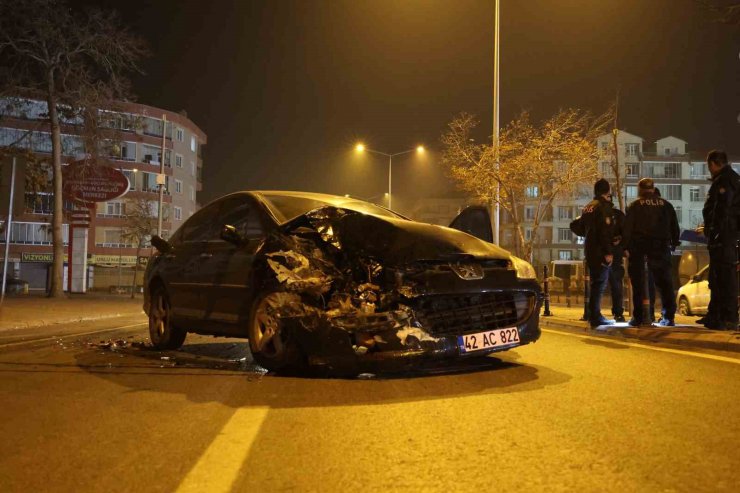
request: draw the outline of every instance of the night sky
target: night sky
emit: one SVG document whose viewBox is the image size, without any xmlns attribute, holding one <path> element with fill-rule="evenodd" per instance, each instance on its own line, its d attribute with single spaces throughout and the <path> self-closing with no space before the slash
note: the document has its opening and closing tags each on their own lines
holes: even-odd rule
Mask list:
<svg viewBox="0 0 740 493">
<path fill-rule="evenodd" d="M 353 145 L 360 139 L 369 147 L 390 154 L 423 144 L 432 150 L 424 161 L 411 154 L 394 159 L 394 206 L 451 189 L 434 157 L 446 124 L 461 110 L 479 115 L 482 140 L 491 135 L 493 2 L 474 0 L 269 0 L 265 1 L 139 0 L 96 2 L 79 0 L 74 5 L 103 5 L 117 9 L 127 24 L 148 40 L 153 56 L 144 63 L 145 76 L 133 78 L 139 102 L 176 111 L 182 109 L 208 134 L 203 191 L 198 200 L 204 202 L 236 189 L 293 189 L 375 197 L 387 190 L 387 158 L 355 155 Z M 620 90 L 620 127 L 651 142 L 670 134 L 684 139 L 695 152 L 719 146 L 740 154 L 740 28 L 715 24 L 694 0 L 502 0 L 501 119 L 503 124 L 524 108 L 539 120 L 569 105 L 603 112 Z"/>
</svg>

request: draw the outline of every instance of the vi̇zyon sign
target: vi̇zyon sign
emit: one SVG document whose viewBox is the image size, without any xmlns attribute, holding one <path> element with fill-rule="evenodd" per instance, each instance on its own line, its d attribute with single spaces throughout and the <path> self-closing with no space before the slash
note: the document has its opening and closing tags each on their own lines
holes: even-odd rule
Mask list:
<svg viewBox="0 0 740 493">
<path fill-rule="evenodd" d="M 89 160 L 81 160 L 70 163 L 62 168 L 64 193 L 71 200 L 91 206 L 94 202 L 103 202 L 115 199 L 125 194 L 129 189 L 129 182 L 127 177 L 118 169 Z"/>
</svg>

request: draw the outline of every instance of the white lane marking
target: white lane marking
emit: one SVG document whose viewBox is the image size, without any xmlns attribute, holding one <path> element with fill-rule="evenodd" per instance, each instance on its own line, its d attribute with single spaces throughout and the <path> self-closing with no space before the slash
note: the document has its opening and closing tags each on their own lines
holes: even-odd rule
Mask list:
<svg viewBox="0 0 740 493">
<path fill-rule="evenodd" d="M 202 492 L 207 491 L 211 493 L 230 492 L 244 462 L 248 456 L 254 441 L 268 413 L 269 407 L 245 407 L 237 410 L 177 488 L 176 493 Z"/>
<path fill-rule="evenodd" d="M 66 338 L 98 334 L 101 333 L 148 325 L 148 322 L 144 322 L 140 323 L 121 326 L 79 333 L 73 333 L 35 339 L 6 343 L 0 342 L 0 347 L 7 347 L 11 346 L 33 344 L 33 343 L 49 341 Z"/>
<path fill-rule="evenodd" d="M 691 351 L 666 348 L 635 343 L 631 343 L 620 340 L 618 341 L 610 341 L 618 344 L 622 344 L 627 346 L 657 351 L 683 355 L 687 355 L 702 358 L 736 364 L 740 364 L 740 359 L 732 358 L 709 354 L 700 353 Z M 567 336 L 604 342 L 602 341 L 609 340 L 602 337 L 596 337 L 572 333 L 551 329 L 540 328 L 542 332 L 546 332 L 555 333 Z"/>
</svg>

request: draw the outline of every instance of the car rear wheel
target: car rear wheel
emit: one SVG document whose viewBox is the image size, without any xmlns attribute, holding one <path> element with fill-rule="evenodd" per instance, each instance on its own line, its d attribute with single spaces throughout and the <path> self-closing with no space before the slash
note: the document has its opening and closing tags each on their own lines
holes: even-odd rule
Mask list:
<svg viewBox="0 0 740 493">
<path fill-rule="evenodd" d="M 303 370 L 307 367 L 305 358 L 297 344 L 286 334 L 282 330 L 282 323 L 275 307 L 279 302 L 281 293 L 273 292 L 259 297 L 254 303 L 250 312 L 248 334 L 250 350 L 256 362 L 265 368 L 272 371 L 284 370 L 293 371 Z"/>
<path fill-rule="evenodd" d="M 686 297 L 682 296 L 679 300 L 678 312 L 682 315 L 688 315 L 688 316 L 692 315 L 692 313 L 690 305 L 688 300 Z"/>
<path fill-rule="evenodd" d="M 149 310 L 149 327 L 150 339 L 153 347 L 157 349 L 168 350 L 177 349 L 183 345 L 187 332 L 174 326 L 172 322 L 171 307 L 166 291 L 162 287 L 158 287 L 153 290 L 151 298 L 151 302 Z"/>
</svg>

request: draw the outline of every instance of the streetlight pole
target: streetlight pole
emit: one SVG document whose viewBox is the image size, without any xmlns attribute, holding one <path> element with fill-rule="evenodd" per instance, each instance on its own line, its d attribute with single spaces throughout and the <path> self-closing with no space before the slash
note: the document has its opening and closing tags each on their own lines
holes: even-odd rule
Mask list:
<svg viewBox="0 0 740 493">
<path fill-rule="evenodd" d="M 499 144 L 500 124 L 500 88 L 499 84 L 500 72 L 499 68 L 500 54 L 499 32 L 500 32 L 500 0 L 495 0 L 494 45 L 494 73 L 493 96 L 493 127 L 492 142 L 496 160 L 496 164 L 497 170 L 500 164 L 498 148 Z M 500 185 L 497 181 L 494 209 L 494 220 L 493 239 L 495 244 L 500 244 L 499 240 L 500 222 Z"/>
<path fill-rule="evenodd" d="M 166 141 L 166 131 L 167 121 L 166 114 L 163 114 L 163 132 L 161 148 L 160 169 L 160 173 L 158 177 L 159 186 L 158 209 L 158 222 L 157 235 L 162 237 L 163 207 L 164 190 L 166 181 L 165 176 L 165 163 Z"/>
<path fill-rule="evenodd" d="M 424 147 L 420 145 L 413 149 L 391 154 L 378 151 L 367 148 L 362 144 L 358 144 L 356 147 L 356 151 L 361 152 L 369 152 L 388 157 L 388 208 L 392 209 L 392 158 L 396 156 L 407 154 L 413 152 L 420 154 L 425 151 Z"/>
<path fill-rule="evenodd" d="M 4 300 L 6 289 L 6 282 L 9 258 L 9 251 L 11 236 L 12 222 L 13 208 L 16 167 L 16 157 L 13 155 L 12 162 L 9 198 L 8 215 L 5 224 L 5 240 L 3 266 L 3 275 L 1 283 L 2 288 L 0 292 L 0 304 L 2 304 Z"/>
</svg>

